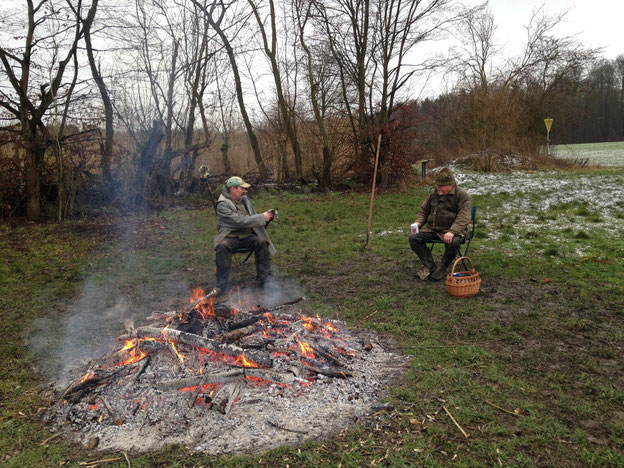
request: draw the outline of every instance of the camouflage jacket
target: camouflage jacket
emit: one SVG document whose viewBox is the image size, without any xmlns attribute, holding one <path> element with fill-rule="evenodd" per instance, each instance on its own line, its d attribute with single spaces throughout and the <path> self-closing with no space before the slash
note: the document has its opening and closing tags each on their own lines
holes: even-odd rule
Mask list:
<svg viewBox="0 0 624 468">
<path fill-rule="evenodd" d="M 437 190 L 433 191 L 421 205 L 416 220 L 420 225 L 423 232 L 436 232 L 442 238 L 445 232 L 451 232 L 455 235 L 466 236 L 471 217 L 472 200 L 466 190 L 456 186 L 446 195 L 438 195 Z"/>
</svg>

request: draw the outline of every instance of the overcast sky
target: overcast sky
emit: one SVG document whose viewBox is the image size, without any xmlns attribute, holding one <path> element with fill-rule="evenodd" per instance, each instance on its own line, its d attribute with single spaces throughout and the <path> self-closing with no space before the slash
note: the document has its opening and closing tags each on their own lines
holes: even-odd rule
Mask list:
<svg viewBox="0 0 624 468">
<path fill-rule="evenodd" d="M 526 39 L 526 28 L 532 13 L 543 6 L 545 14 L 552 15 L 567 11 L 566 20 L 553 31 L 559 37 L 576 35 L 579 41 L 589 48 L 603 48 L 602 57 L 613 60 L 617 55 L 624 54 L 624 36 L 621 32 L 624 19 L 624 0 L 489 0 L 489 6 L 497 23 L 496 43 L 503 47 L 502 54 L 507 57 L 520 55 Z M 449 88 L 450 84 L 439 74 L 430 78 L 427 84 L 419 83 L 421 97 L 433 96 Z M 439 43 L 433 43 L 426 47 L 444 54 L 450 46 L 450 42 L 443 41 Z M 475 6 L 483 0 L 463 0 L 464 5 Z"/>
<path fill-rule="evenodd" d="M 490 6 L 499 25 L 499 33 L 503 40 L 509 40 L 510 45 L 515 41 L 521 41 L 523 37 L 522 26 L 527 24 L 531 11 L 538 8 L 543 4 L 547 13 L 553 14 L 569 9 L 567 20 L 559 29 L 562 35 L 578 34 L 579 39 L 587 46 L 596 47 L 604 47 L 604 58 L 614 59 L 618 54 L 624 54 L 624 41 L 622 33 L 622 23 L 624 19 L 624 0 L 551 0 L 547 1 L 537 0 L 490 0 Z"/>
</svg>

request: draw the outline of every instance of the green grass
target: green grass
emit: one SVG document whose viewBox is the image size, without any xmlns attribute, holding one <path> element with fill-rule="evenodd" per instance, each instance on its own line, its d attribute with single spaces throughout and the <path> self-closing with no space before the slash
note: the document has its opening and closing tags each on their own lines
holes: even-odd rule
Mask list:
<svg viewBox="0 0 624 468">
<path fill-rule="evenodd" d="M 423 466 L 624 465 L 624 374 L 620 363 L 624 341 L 624 240 L 612 230 L 613 209 L 596 210 L 591 200 L 561 201 L 542 209 L 537 193 L 483 193 L 472 198 L 478 207 L 477 233 L 469 255 L 483 278 L 482 290 L 475 298 L 457 299 L 447 295 L 444 285 L 415 280 L 417 262 L 407 243 L 407 231 L 428 188 L 417 188 L 413 192 L 377 194 L 371 241 L 364 250 L 369 197 L 365 194 L 264 195 L 255 199 L 257 209 L 278 208 L 281 219 L 269 228 L 279 252 L 272 262 L 277 275 L 294 277 L 309 295 L 306 310 L 347 321 L 350 325 L 374 329 L 390 337 L 411 360 L 403 379 L 392 384 L 387 397 L 393 409 L 378 411 L 356 425 L 322 440 L 274 450 L 259 456 L 213 457 L 189 453 L 185 447 L 169 447 L 150 455 L 128 454 L 132 466 Z M 36 324 L 46 317 L 53 337 L 83 295 L 85 283 L 108 288 L 111 303 L 122 297 L 128 301 L 128 312 L 143 317 L 152 311 L 183 303 L 191 287 L 213 285 L 212 237 L 216 231 L 211 209 L 167 211 L 157 216 L 76 221 L 65 223 L 0 225 L 0 305 L 4 320 L 4 339 L 0 344 L 0 462 L 12 467 L 72 465 L 100 458 L 119 458 L 110 466 L 128 466 L 122 453 L 94 454 L 56 439 L 39 446 L 50 435 L 37 413 L 47 402 L 39 391 L 42 378 L 31 368 L 39 357 L 24 341 L 40 329 Z M 604 177 L 621 181 L 624 170 L 551 174 L 547 178 L 552 185 L 578 180 L 596 187 Z M 443 410 L 443 404 L 470 435 L 466 440 Z M 252 266 L 234 271 L 234 282 L 252 277 Z M 121 328 L 121 318 L 110 327 Z"/>
</svg>

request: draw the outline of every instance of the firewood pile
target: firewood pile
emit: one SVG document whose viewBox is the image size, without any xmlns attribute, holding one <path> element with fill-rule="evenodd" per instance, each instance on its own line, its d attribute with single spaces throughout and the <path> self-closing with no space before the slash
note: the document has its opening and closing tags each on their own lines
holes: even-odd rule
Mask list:
<svg viewBox="0 0 624 468">
<path fill-rule="evenodd" d="M 132 323 L 126 323 L 125 345 L 119 350 L 87 363 L 77 379 L 60 394 L 45 416 L 54 429 L 70 440 L 96 450 L 126 450 L 142 452 L 158 449 L 168 444 L 184 444 L 192 450 L 213 453 L 251 453 L 326 435 L 350 424 L 370 411 L 371 405 L 380 399 L 385 385 L 404 365 L 404 359 L 386 350 L 379 337 L 367 330 L 347 330 L 344 323 L 305 314 L 298 306 L 302 298 L 271 308 L 215 303 L 203 296 L 181 312 L 153 313 L 147 318 L 148 325 L 137 327 Z"/>
</svg>

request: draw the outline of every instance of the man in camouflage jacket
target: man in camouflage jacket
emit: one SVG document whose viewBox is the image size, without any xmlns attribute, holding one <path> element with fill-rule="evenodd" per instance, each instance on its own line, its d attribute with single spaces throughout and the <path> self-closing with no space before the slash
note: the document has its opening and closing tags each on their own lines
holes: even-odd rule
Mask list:
<svg viewBox="0 0 624 468">
<path fill-rule="evenodd" d="M 216 206 L 216 216 L 218 232 L 214 239 L 214 244 L 217 280 L 216 295 L 220 295 L 227 291 L 229 286 L 229 279 L 233 252 L 239 248 L 249 248 L 254 252 L 256 267 L 256 279 L 261 287 L 265 286 L 270 276 L 270 255 L 276 254 L 276 249 L 270 240 L 265 228 L 275 215 L 275 211 L 271 210 L 258 214 L 250 201 L 245 195 L 250 185 L 241 178 L 235 176 L 229 178 L 224 185 Z"/>
<path fill-rule="evenodd" d="M 412 250 L 418 255 L 424 266 L 423 270 L 418 275 L 423 279 L 429 279 L 433 281 L 440 281 L 446 274 L 448 268 L 455 258 L 459 250 L 458 246 L 464 241 L 471 218 L 472 201 L 466 190 L 457 187 L 453 173 L 449 168 L 443 168 L 433 177 L 436 188 L 421 205 L 419 212 L 415 221 L 419 228 L 419 233 L 409 235 L 409 242 Z M 435 239 L 444 240 L 445 248 L 440 265 L 436 266 L 431 251 L 426 244 Z"/>
</svg>

